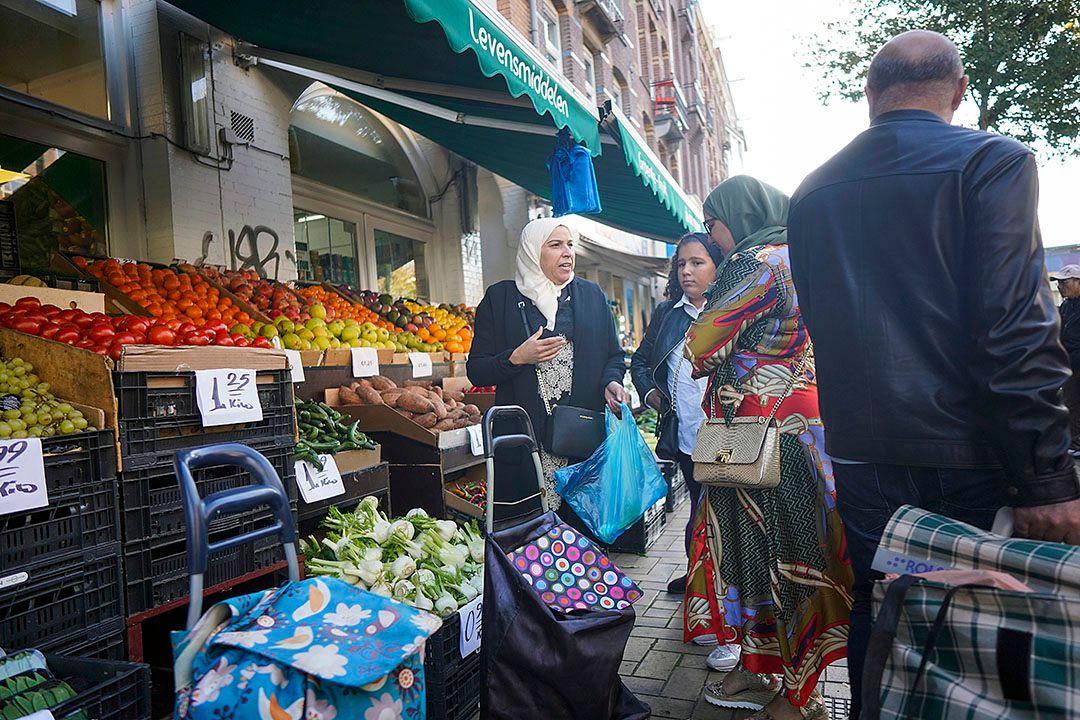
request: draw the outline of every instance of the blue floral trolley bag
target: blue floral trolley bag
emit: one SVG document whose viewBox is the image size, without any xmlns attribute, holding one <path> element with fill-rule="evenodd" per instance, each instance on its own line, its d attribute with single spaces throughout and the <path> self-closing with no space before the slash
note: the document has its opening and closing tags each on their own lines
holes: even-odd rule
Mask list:
<svg viewBox="0 0 1080 720">
<path fill-rule="evenodd" d="M 269 462 L 257 452 L 237 443 L 179 451 L 174 461 L 185 507 L 191 592 L 186 631 L 173 633 L 174 670 L 177 692 L 174 717 L 183 720 L 421 720 L 425 719 L 425 694 L 422 651 L 426 638 L 442 624 L 438 617 L 354 587 L 338 579 L 321 577 L 300 581 L 295 546 L 297 535 L 284 488 Z M 209 553 L 277 534 L 284 544 L 290 581 L 282 587 L 227 600 L 201 614 L 202 584 Z M 213 544 L 208 542 L 206 528 L 219 514 L 242 511 L 263 505 L 271 506 L 277 516 L 273 525 Z M 200 500 L 191 470 L 220 465 L 240 466 L 247 470 L 259 484 L 219 492 Z"/>
</svg>

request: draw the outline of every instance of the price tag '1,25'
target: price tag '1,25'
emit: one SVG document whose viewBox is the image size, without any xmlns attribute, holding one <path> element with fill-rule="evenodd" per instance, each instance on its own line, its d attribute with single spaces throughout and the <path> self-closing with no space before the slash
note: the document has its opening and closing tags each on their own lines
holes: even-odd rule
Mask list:
<svg viewBox="0 0 1080 720">
<path fill-rule="evenodd" d="M 284 352 L 288 360 L 291 373 L 291 381 L 294 383 L 301 383 L 305 381 L 305 374 L 301 354 L 298 350 L 285 349 Z"/>
<path fill-rule="evenodd" d="M 41 440 L 37 438 L 0 440 L 0 515 L 10 514 L 47 506 L 49 502 L 44 469 Z"/>
<path fill-rule="evenodd" d="M 459 646 L 460 653 L 463 658 L 467 657 L 478 650 L 481 646 L 482 626 L 483 594 L 481 594 L 460 609 L 460 620 L 461 624 Z"/>
<path fill-rule="evenodd" d="M 484 445 L 482 429 L 482 425 L 472 425 L 466 427 L 470 442 L 471 453 L 475 456 L 480 456 L 484 455 Z"/>
<path fill-rule="evenodd" d="M 261 421 L 264 417 L 257 389 L 256 371 L 247 369 L 211 369 L 195 371 L 197 401 L 204 427 L 209 427 L 239 423 Z"/>
<path fill-rule="evenodd" d="M 428 377 L 432 376 L 432 365 L 431 356 L 426 353 L 413 352 L 409 354 L 409 360 L 412 366 L 412 374 L 413 378 Z"/>
<path fill-rule="evenodd" d="M 321 471 L 317 470 L 310 462 L 301 460 L 295 462 L 295 472 L 299 491 L 305 503 L 311 503 L 342 495 L 346 492 L 342 478 L 333 456 L 319 454 L 319 459 L 323 466 Z"/>
<path fill-rule="evenodd" d="M 351 354 L 353 373 L 353 377 L 359 378 L 372 377 L 379 375 L 380 371 L 377 348 L 351 348 Z"/>
</svg>

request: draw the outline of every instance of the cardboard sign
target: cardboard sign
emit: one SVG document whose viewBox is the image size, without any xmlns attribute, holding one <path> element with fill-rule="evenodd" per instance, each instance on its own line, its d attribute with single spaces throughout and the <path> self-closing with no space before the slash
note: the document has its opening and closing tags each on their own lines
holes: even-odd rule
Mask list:
<svg viewBox="0 0 1080 720">
<path fill-rule="evenodd" d="M 298 488 L 305 503 L 309 504 L 345 494 L 346 490 L 339 470 L 333 456 L 319 454 L 319 459 L 323 466 L 323 470 L 319 471 L 309 461 L 295 461 L 295 471 Z"/>
<path fill-rule="evenodd" d="M 379 362 L 377 349 L 373 348 L 352 348 L 351 353 L 353 377 L 360 378 L 373 377 L 380 374 Z"/>
<path fill-rule="evenodd" d="M 0 515 L 22 512 L 47 506 L 49 501 L 44 468 L 41 442 L 40 438 L 24 438 L 26 439 L 0 440 Z"/>
<path fill-rule="evenodd" d="M 461 620 L 459 642 L 459 649 L 462 659 L 479 650 L 481 645 L 482 625 L 483 595 L 481 594 L 459 610 Z"/>
<path fill-rule="evenodd" d="M 204 427 L 209 427 L 248 422 L 257 422 L 263 420 L 263 413 L 257 389 L 255 370 L 225 368 L 227 369 L 195 370 L 197 402 Z"/>
<path fill-rule="evenodd" d="M 304 369 L 300 352 L 296 350 L 285 349 L 284 352 L 288 360 L 291 373 L 291 379 L 293 383 L 300 383 L 305 381 L 305 376 Z"/>
<path fill-rule="evenodd" d="M 412 367 L 412 378 L 428 377 L 432 376 L 432 363 L 431 356 L 426 353 L 419 353 L 413 352 L 408 354 L 409 360 Z"/>
<path fill-rule="evenodd" d="M 472 425 L 465 428 L 469 437 L 471 451 L 474 456 L 480 456 L 484 455 L 484 445 L 482 427 L 481 425 Z"/>
</svg>

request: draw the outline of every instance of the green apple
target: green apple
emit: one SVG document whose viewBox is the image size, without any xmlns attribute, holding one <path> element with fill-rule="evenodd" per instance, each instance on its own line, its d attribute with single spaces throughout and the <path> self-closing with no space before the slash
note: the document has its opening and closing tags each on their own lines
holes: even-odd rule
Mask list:
<svg viewBox="0 0 1080 720">
<path fill-rule="evenodd" d="M 325 336 L 316 336 L 316 337 L 312 344 L 315 349 L 321 350 L 325 350 L 331 348 L 331 343 L 330 338 L 324 335 Z"/>
<path fill-rule="evenodd" d="M 312 319 L 325 319 L 327 314 L 325 307 L 320 304 L 314 304 L 308 308 L 308 313 Z"/>
<path fill-rule="evenodd" d="M 300 330 L 296 334 L 303 340 L 309 342 L 314 339 L 315 335 L 312 331 L 305 328 Z"/>
<path fill-rule="evenodd" d="M 363 347 L 363 341 L 358 338 L 353 338 L 347 341 L 346 341 L 348 346 L 351 348 Z"/>
<path fill-rule="evenodd" d="M 290 332 L 282 335 L 282 343 L 286 349 L 299 350 L 302 342 L 300 337 L 294 333 Z"/>
<path fill-rule="evenodd" d="M 279 332 L 278 327 L 273 324 L 264 324 L 260 329 L 260 333 L 263 337 L 272 338 L 279 336 Z"/>
<path fill-rule="evenodd" d="M 309 330 L 315 330 L 316 328 L 325 327 L 325 322 L 321 319 L 313 317 L 304 322 L 304 327 Z"/>
<path fill-rule="evenodd" d="M 339 336 L 342 341 L 349 342 L 360 337 L 361 331 L 358 326 L 346 326 L 341 332 Z"/>
</svg>

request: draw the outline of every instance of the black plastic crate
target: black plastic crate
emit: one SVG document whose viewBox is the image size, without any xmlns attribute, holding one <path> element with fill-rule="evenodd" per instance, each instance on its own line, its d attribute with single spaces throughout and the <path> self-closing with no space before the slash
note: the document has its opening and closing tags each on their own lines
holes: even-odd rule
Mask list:
<svg viewBox="0 0 1080 720">
<path fill-rule="evenodd" d="M 0 645 L 7 647 L 37 647 L 44 649 L 59 647 L 75 638 L 93 640 L 121 630 L 124 611 L 121 593 L 122 582 L 120 548 L 117 542 L 83 552 L 27 566 L 20 571 L 5 577 L 5 585 L 0 591 Z"/>
<path fill-rule="evenodd" d="M 113 372 L 113 379 L 118 405 L 118 419 L 124 470 L 153 466 L 162 453 L 203 445 L 229 442 L 266 443 L 277 446 L 291 446 L 295 444 L 295 426 L 293 388 L 289 370 L 257 370 L 256 379 L 263 416 L 262 421 L 206 428 L 202 426 L 195 390 L 195 376 L 193 372 Z"/>
<path fill-rule="evenodd" d="M 47 648 L 50 652 L 72 657 L 89 658 L 107 660 L 125 660 L 127 656 L 125 646 L 124 619 L 118 618 L 101 626 L 88 629 L 80 636 L 74 636 L 60 643 L 49 644 Z"/>
<path fill-rule="evenodd" d="M 77 712 L 82 711 L 84 717 L 93 720 L 150 720 L 150 670 L 148 665 L 133 663 L 50 654 L 46 656 L 47 665 L 54 676 L 65 681 L 77 693 L 75 697 L 51 709 L 52 716 L 57 720 L 75 717 Z"/>
<path fill-rule="evenodd" d="M 665 512 L 673 512 L 683 505 L 689 498 L 689 490 L 685 482 L 681 473 L 676 473 L 670 482 Z"/>
<path fill-rule="evenodd" d="M 431 720 L 470 720 L 479 710 L 482 685 L 481 670 L 481 655 L 479 651 L 465 658 L 460 657 L 459 640 L 461 615 L 457 612 L 444 619 L 442 627 L 427 639 L 424 665 L 427 717 Z"/>
<path fill-rule="evenodd" d="M 181 533 L 167 537 L 124 543 L 125 589 L 127 612 L 131 616 L 173 601 L 185 599 L 189 594 L 189 581 L 185 534 Z M 276 535 L 251 543 L 247 543 L 211 555 L 204 581 L 205 588 L 264 569 L 284 559 L 283 547 Z M 270 523 L 271 515 L 268 511 L 264 517 L 210 535 L 211 542 L 240 534 Z"/>
<path fill-rule="evenodd" d="M 639 554 L 643 554 L 652 546 L 662 533 L 666 525 L 667 519 L 664 509 L 665 501 L 662 500 L 653 506 L 633 525 L 611 544 L 605 548 L 609 552 L 627 552 Z"/>
<path fill-rule="evenodd" d="M 180 491 L 173 464 L 173 452 L 157 456 L 157 462 L 152 466 L 134 469 L 125 468 L 120 477 L 120 494 L 122 501 L 123 538 L 125 542 L 172 536 L 185 531 L 186 526 Z M 204 497 L 215 492 L 253 484 L 250 474 L 236 466 L 221 466 L 195 470 L 194 475 L 200 496 Z M 293 447 L 275 447 L 266 441 L 244 443 L 263 454 L 277 472 L 290 499 L 295 505 L 297 493 Z M 244 513 L 230 514 L 213 521 L 210 526 L 211 533 L 239 526 L 244 522 L 267 516 L 268 510 L 264 509 Z"/>
</svg>

